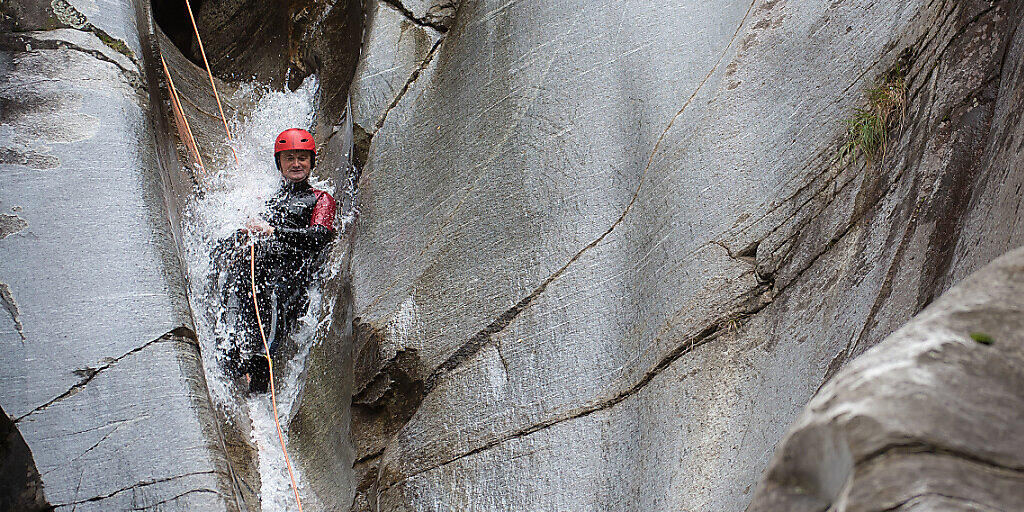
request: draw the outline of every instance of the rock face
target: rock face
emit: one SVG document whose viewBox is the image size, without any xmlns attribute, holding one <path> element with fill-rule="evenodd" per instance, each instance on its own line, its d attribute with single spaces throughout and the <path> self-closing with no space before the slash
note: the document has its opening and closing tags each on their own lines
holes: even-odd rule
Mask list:
<svg viewBox="0 0 1024 512">
<path fill-rule="evenodd" d="M 0 297 L 4 306 L 0 329 L 0 380 L 3 384 L 2 408 L 11 419 L 6 438 L 18 433 L 23 440 L 18 465 L 35 466 L 46 502 L 58 510 L 124 510 L 138 508 L 224 510 L 236 506 L 207 393 L 182 275 L 165 204 L 151 116 L 145 35 L 149 33 L 146 4 L 114 0 L 85 2 L 73 1 L 4 1 L 4 28 L 0 43 L 0 216 Z"/>
<path fill-rule="evenodd" d="M 261 67 L 272 84 L 316 70 L 321 84 L 317 138 L 329 140 L 350 83 L 362 171 L 360 224 L 344 253 L 352 265 L 328 284 L 336 316 L 310 353 L 299 407 L 289 426 L 298 462 L 323 508 L 367 510 L 744 510 L 786 427 L 819 387 L 826 385 L 783 446 L 752 507 L 757 510 L 948 506 L 950 498 L 933 493 L 957 474 L 963 498 L 1004 507 L 1019 497 L 1020 449 L 997 424 L 1020 423 L 1018 325 L 995 307 L 1019 286 L 1010 275 L 1000 289 L 958 288 L 898 336 L 910 340 L 839 371 L 959 281 L 1024 240 L 1020 221 L 1024 94 L 1024 2 L 976 0 L 827 1 L 731 0 L 720 2 L 433 0 L 365 2 L 365 35 L 356 2 L 292 2 L 255 11 L 238 2 L 197 2 L 204 31 L 218 25 L 227 37 L 209 39 L 223 75 L 247 77 Z M 159 45 L 144 1 L 21 0 L 1 3 L 0 70 L 0 314 L 0 379 L 10 452 L 26 478 L 3 482 L 31 506 L 97 510 L 138 508 L 237 509 L 223 432 L 210 408 L 172 232 L 189 177 L 160 174 L 174 158 L 165 121 L 154 117 L 158 46 L 193 103 L 187 106 L 213 162 L 226 159 L 203 76 L 171 48 L 191 40 L 174 31 Z M 846 120 L 877 121 L 879 97 L 891 99 L 888 144 L 876 151 Z M 1017 252 L 978 279 L 989 283 L 1021 256 Z M 995 342 L 989 346 L 963 337 L 977 327 Z M 326 167 L 341 157 L 327 140 Z M 230 11 L 249 16 L 232 26 Z M 362 34 L 363 54 L 351 52 Z"/>
<path fill-rule="evenodd" d="M 1019 249 L 996 260 L 949 291 L 893 335 L 843 369 L 815 395 L 779 447 L 748 511 L 970 510 L 1017 510 L 1024 501 L 1024 376 L 1024 322 L 1020 299 L 1024 294 L 1024 249 Z"/>
<path fill-rule="evenodd" d="M 395 72 L 385 84 L 354 88 L 353 105 L 390 105 L 366 109 L 368 149 L 360 190 L 361 218 L 351 256 L 356 325 L 353 431 L 359 487 L 355 508 L 390 510 L 740 510 L 746 507 L 773 448 L 805 402 L 837 370 L 906 321 L 956 281 L 1023 241 L 1015 210 L 1020 206 L 1020 140 L 1021 1 L 793 2 L 789 1 L 545 3 L 464 0 L 446 31 L 408 39 L 392 25 L 369 26 L 366 41 L 389 40 L 361 58 L 362 66 Z M 906 106 L 884 154 L 845 156 L 847 122 L 873 89 L 892 91 Z M 440 41 L 421 61 L 413 41 Z M 894 82 L 875 85 L 876 77 L 900 77 Z"/>
</svg>

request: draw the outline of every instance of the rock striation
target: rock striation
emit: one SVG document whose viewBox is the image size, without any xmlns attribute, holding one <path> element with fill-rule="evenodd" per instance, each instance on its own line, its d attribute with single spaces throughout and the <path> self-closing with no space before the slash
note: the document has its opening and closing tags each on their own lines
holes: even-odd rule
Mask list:
<svg viewBox="0 0 1024 512">
<path fill-rule="evenodd" d="M 333 256 L 344 268 L 330 279 L 324 295 L 336 304 L 308 357 L 288 435 L 314 503 L 331 510 L 840 510 L 1010 507 L 1020 499 L 1021 450 L 1007 425 L 1019 424 L 1020 355 L 1014 305 L 1021 253 L 1013 252 L 956 288 L 952 286 L 1024 241 L 1021 222 L 1024 73 L 1024 1 L 1018 0 L 732 0 L 716 2 L 437 0 L 311 1 L 275 5 L 238 1 L 195 3 L 223 89 L 251 76 L 282 86 L 316 71 L 321 85 L 315 131 L 326 150 L 320 166 L 340 170 L 344 152 L 334 129 L 351 93 L 362 218 Z M 153 28 L 147 1 L 16 0 L 0 3 L 0 377 L 5 430 L 4 457 L 19 473 L 2 482 L 13 506 L 84 510 L 250 508 L 232 475 L 253 472 L 242 433 L 226 430 L 209 404 L 175 240 L 180 206 L 197 177 L 166 172 L 177 167 L 155 55 L 164 54 L 212 165 L 229 159 L 188 31 L 175 25 Z M 876 350 L 855 359 L 924 309 L 919 317 Z"/>
</svg>

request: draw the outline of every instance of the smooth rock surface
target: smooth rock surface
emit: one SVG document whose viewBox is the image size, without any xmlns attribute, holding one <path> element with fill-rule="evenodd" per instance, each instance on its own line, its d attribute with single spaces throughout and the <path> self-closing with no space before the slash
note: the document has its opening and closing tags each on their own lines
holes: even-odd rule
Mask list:
<svg viewBox="0 0 1024 512">
<path fill-rule="evenodd" d="M 37 467 L 48 502 L 59 510 L 120 510 L 140 508 L 234 509 L 232 490 L 206 390 L 180 266 L 170 228 L 156 156 L 147 82 L 142 69 L 138 19 L 146 11 L 130 1 L 107 1 L 78 6 L 73 22 L 60 23 L 68 28 L 39 32 L 4 33 L 2 41 L 0 84 L 0 207 L 10 228 L 0 240 L 0 287 L 6 314 L 0 324 L 0 380 L 3 384 L 2 405 L 23 437 Z M 63 20 L 78 2 L 52 2 L 52 19 Z M 39 2 L 31 8 L 44 13 L 47 7 Z"/>
<path fill-rule="evenodd" d="M 374 0 L 366 5 L 366 33 L 351 88 L 353 120 L 364 138 L 371 136 L 382 125 L 386 114 L 435 50 L 441 34 L 432 28 L 418 25 L 408 19 L 401 11 L 384 1 Z M 364 160 L 366 148 L 362 148 Z"/>
<path fill-rule="evenodd" d="M 1019 204 L 1016 143 L 1020 85 L 1014 77 L 1020 51 L 1007 51 L 1021 18 L 1021 2 L 751 2 L 650 4 L 625 2 L 534 3 L 463 1 L 439 48 L 397 100 L 373 135 L 360 187 L 361 217 L 353 248 L 356 330 L 353 428 L 361 484 L 356 508 L 390 510 L 742 510 L 786 425 L 819 386 L 851 359 L 887 335 L 960 278 L 1024 240 L 1006 227 Z M 838 159 L 848 119 L 879 75 L 903 66 L 906 77 L 907 115 L 882 159 Z"/>
<path fill-rule="evenodd" d="M 748 511 L 844 511 L 937 509 L 950 510 L 1017 510 L 1024 501 L 1024 368 L 1024 308 L 1019 297 L 1024 296 L 1024 249 L 1018 249 L 996 260 L 949 291 L 894 334 L 843 369 L 814 396 L 779 447 Z"/>
</svg>

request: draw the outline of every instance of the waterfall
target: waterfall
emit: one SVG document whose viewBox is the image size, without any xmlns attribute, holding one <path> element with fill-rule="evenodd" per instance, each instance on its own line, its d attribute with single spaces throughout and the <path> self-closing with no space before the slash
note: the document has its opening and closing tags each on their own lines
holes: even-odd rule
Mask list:
<svg viewBox="0 0 1024 512">
<path fill-rule="evenodd" d="M 190 300 L 195 316 L 210 393 L 217 408 L 239 429 L 251 428 L 249 442 L 258 455 L 259 493 L 262 511 L 269 512 L 296 510 L 284 457 L 277 435 L 269 394 L 250 396 L 243 383 L 232 381 L 223 368 L 226 345 L 233 341 L 234 327 L 219 320 L 224 307 L 215 288 L 210 286 L 214 263 L 211 255 L 216 244 L 243 226 L 248 218 L 259 215 L 266 201 L 277 189 L 281 177 L 273 163 L 273 138 L 282 130 L 293 127 L 309 128 L 313 123 L 318 86 L 316 76 L 310 76 L 294 91 L 275 91 L 258 84 L 242 84 L 232 99 L 240 108 L 230 123 L 234 139 L 233 146 L 239 157 L 239 166 L 208 170 L 203 192 L 192 196 L 183 215 L 184 254 L 189 278 Z M 317 335 L 331 319 L 332 301 L 323 301 L 320 285 L 325 279 L 317 279 L 309 291 L 309 305 L 286 343 L 274 358 L 275 381 L 280 421 L 287 441 L 289 420 L 295 409 L 306 356 Z M 310 177 L 312 187 L 327 191 L 338 198 L 339 209 L 334 226 L 341 232 L 353 216 L 340 206 L 347 204 L 352 192 L 344 172 L 318 178 L 316 170 Z M 305 489 L 295 452 L 289 450 L 303 500 L 312 493 Z M 323 271 L 328 277 L 340 271 L 343 258 L 331 257 Z"/>
</svg>

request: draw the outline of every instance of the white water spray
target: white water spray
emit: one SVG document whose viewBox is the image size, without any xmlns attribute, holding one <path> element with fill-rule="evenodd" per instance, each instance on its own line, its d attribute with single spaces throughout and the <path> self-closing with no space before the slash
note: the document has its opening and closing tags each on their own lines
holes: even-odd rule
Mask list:
<svg viewBox="0 0 1024 512">
<path fill-rule="evenodd" d="M 265 512 L 279 512 L 297 510 L 292 493 L 284 455 L 279 444 L 269 395 L 245 396 L 245 389 L 232 382 L 222 368 L 225 347 L 217 347 L 217 339 L 234 340 L 234 326 L 217 323 L 223 307 L 207 286 L 214 266 L 211 255 L 217 243 L 244 226 L 247 220 L 260 214 L 266 200 L 276 192 L 281 179 L 273 161 L 273 138 L 284 129 L 295 127 L 308 128 L 312 123 L 317 83 L 314 75 L 293 92 L 272 91 L 264 86 L 249 84 L 241 86 L 233 99 L 240 105 L 247 105 L 233 120 L 234 148 L 241 164 L 237 167 L 212 170 L 205 184 L 205 193 L 191 201 L 185 213 L 183 230 L 190 287 L 190 299 L 196 315 L 205 369 L 211 394 L 217 406 L 227 411 L 226 417 L 248 416 L 252 426 L 251 443 L 258 451 L 261 509 Z M 330 320 L 329 304 L 322 302 L 318 283 L 309 292 L 309 306 L 291 337 L 297 347 L 285 362 L 275 357 L 275 376 L 280 422 L 287 438 L 287 428 L 298 394 L 298 383 L 307 354 L 316 334 L 323 326 L 317 326 L 321 319 Z M 300 493 L 304 498 L 310 494 L 304 486 L 295 455 L 291 454 Z M 313 187 L 335 194 L 335 183 L 310 178 Z M 325 273 L 332 274 L 338 271 L 335 259 Z M 336 226 L 344 226 L 344 219 L 336 219 Z"/>
</svg>

